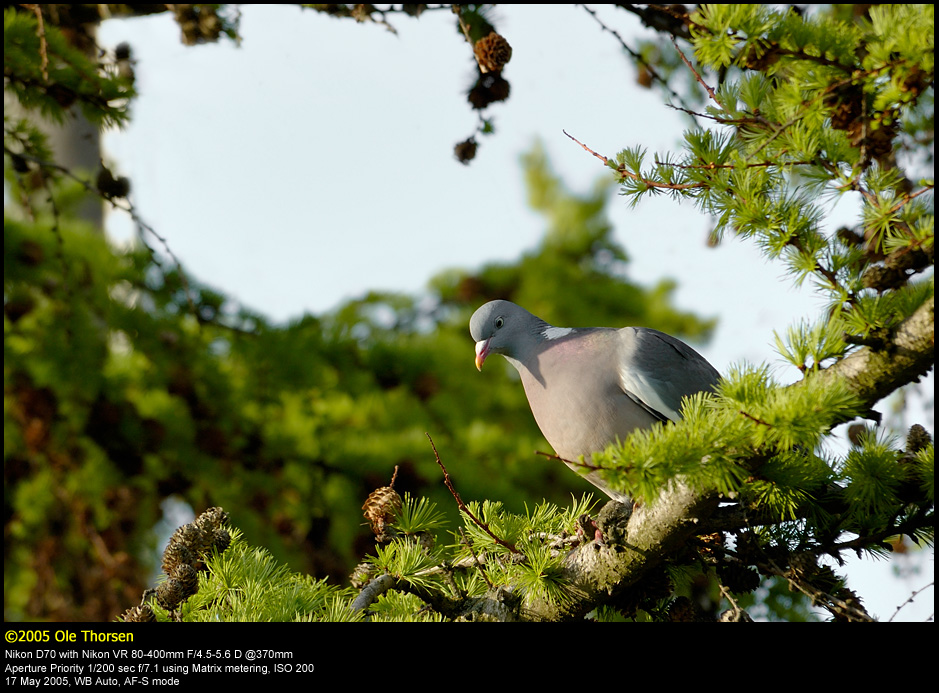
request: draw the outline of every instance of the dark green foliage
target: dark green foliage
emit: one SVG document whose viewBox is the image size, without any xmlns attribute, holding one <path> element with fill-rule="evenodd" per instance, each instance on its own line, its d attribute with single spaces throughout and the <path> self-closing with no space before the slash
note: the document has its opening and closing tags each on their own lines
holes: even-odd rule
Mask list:
<svg viewBox="0 0 939 693">
<path fill-rule="evenodd" d="M 43 116 L 59 121 L 64 120 L 67 109 L 77 104 L 88 121 L 100 126 L 120 126 L 127 122 L 128 116 L 127 106 L 134 93 L 131 81 L 119 73 L 114 64 L 98 64 L 87 57 L 83 51 L 73 46 L 55 26 L 39 28 L 35 15 L 6 8 L 4 12 L 4 34 L 5 90 L 9 89 L 23 108 L 38 110 Z"/>
<path fill-rule="evenodd" d="M 637 318 L 668 330 L 703 334 L 704 325 L 669 308 L 667 286 L 649 294 L 623 280 L 624 252 L 611 240 L 602 191 L 583 200 L 564 192 L 539 151 L 527 159 L 532 193 L 552 226 L 544 242 L 517 265 L 437 278 L 438 302 L 429 309 L 411 297 L 375 293 L 322 316 L 307 316 L 277 328 L 143 248 L 117 252 L 92 228 L 73 217 L 74 203 L 94 192 L 54 165 L 40 132 L 25 119 L 5 123 L 7 178 L 13 198 L 24 203 L 5 214 L 5 505 L 7 509 L 6 604 L 8 618 L 111 619 L 139 599 L 163 499 L 179 496 L 197 510 L 217 504 L 231 510 L 237 528 L 298 570 L 342 583 L 366 549 L 369 532 L 361 512 L 362 501 L 400 465 L 398 489 L 432 497 L 456 519 L 424 431 L 431 431 L 467 498 L 495 497 L 519 511 L 529 499 L 547 496 L 563 502 L 578 480 L 533 452 L 547 449 L 514 382 L 486 382 L 475 372 L 465 321 L 482 297 L 458 285 L 490 282 L 500 273 L 526 297 L 546 292 L 538 277 L 562 267 L 573 284 L 596 288 L 592 319 L 602 322 Z M 6 57 L 35 67 L 35 21 L 32 14 L 7 12 L 7 20 L 26 44 Z M 107 97 L 96 122 L 123 122 L 125 105 Z M 542 301 L 556 300 L 559 319 L 575 315 L 581 302 L 549 293 Z M 106 570 L 96 544 L 122 557 Z M 104 75 L 84 87 L 103 93 L 113 82 Z M 69 80 L 95 67 L 81 63 L 60 77 Z M 18 92 L 28 106 L 34 97 Z"/>
<path fill-rule="evenodd" d="M 934 451 L 926 431 L 903 444 L 886 435 L 862 435 L 849 453 L 837 456 L 825 447 L 834 426 L 866 412 L 874 402 L 846 379 L 821 377 L 867 348 L 889 353 L 899 328 L 932 300 L 933 236 L 931 180 L 913 181 L 912 154 L 932 154 L 932 6 L 874 6 L 864 18 L 842 17 L 843 7 L 808 18 L 758 5 L 721 5 L 671 19 L 694 70 L 670 54 L 668 74 L 715 85 L 679 153 L 649 157 L 636 146 L 609 160 L 631 203 L 654 191 L 688 198 L 716 220 L 716 237 L 732 232 L 751 239 L 801 281 L 813 281 L 826 302 L 823 313 L 776 332 L 779 351 L 807 377 L 782 389 L 763 366 L 742 365 L 729 373 L 716 394 L 689 399 L 683 422 L 639 433 L 591 461 L 647 508 L 681 487 L 725 502 L 694 535 L 644 572 L 577 612 L 585 584 L 573 587 L 568 557 L 590 551 L 622 555 L 631 535 L 588 500 L 570 501 L 578 480 L 562 465 L 532 454 L 547 449 L 515 379 L 477 377 L 466 322 L 473 309 L 490 298 L 508 298 L 561 325 L 643 324 L 688 338 L 706 337 L 714 324 L 671 307 L 672 283 L 645 289 L 627 281 L 627 252 L 613 240 L 604 212 L 608 183 L 581 197 L 566 191 L 537 146 L 524 159 L 531 205 L 547 219 L 543 241 L 514 262 L 444 272 L 430 281 L 429 299 L 377 293 L 282 327 L 244 309 L 145 247 L 119 252 L 75 213 L 96 183 L 59 166 L 30 118 L 4 119 L 5 173 L 10 201 L 4 218 L 5 613 L 6 619 L 110 620 L 138 602 L 151 566 L 162 501 L 178 497 L 197 510 L 222 505 L 236 529 L 230 549 L 211 558 L 179 612 L 187 620 L 518 618 L 547 613 L 643 620 L 713 619 L 725 601 L 767 618 L 807 619 L 807 599 L 848 621 L 866 616 L 839 576 L 817 558 L 847 551 L 882 552 L 898 535 L 933 542 Z M 5 11 L 6 87 L 21 104 L 59 120 L 73 106 L 101 126 L 125 123 L 133 89 L 112 67 L 71 49 L 53 24 L 45 25 L 46 75 L 34 13 Z M 405 499 L 394 523 L 396 535 L 376 547 L 361 505 L 374 489 L 386 486 L 397 466 L 395 487 Z M 193 43 L 236 31 L 215 6 L 181 6 Z M 863 205 L 856 229 L 823 229 L 826 198 L 858 191 Z M 382 589 L 354 609 L 347 575 L 365 555 L 365 569 Z M 460 493 L 487 530 L 457 511 L 425 433 L 429 432 Z M 336 15 L 385 21 L 371 6 L 313 6 Z M 465 17 L 484 23 L 487 6 L 465 6 Z M 189 591 L 195 576 L 181 567 L 176 579 Z M 143 616 L 171 617 L 157 602 Z"/>
</svg>

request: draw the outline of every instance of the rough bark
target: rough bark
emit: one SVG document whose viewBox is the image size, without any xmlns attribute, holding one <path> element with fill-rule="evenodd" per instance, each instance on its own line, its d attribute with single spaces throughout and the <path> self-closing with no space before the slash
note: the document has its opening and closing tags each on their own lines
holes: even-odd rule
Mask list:
<svg viewBox="0 0 939 693">
<path fill-rule="evenodd" d="M 825 379 L 844 378 L 864 402 L 871 406 L 904 385 L 917 381 L 934 367 L 934 295 L 915 311 L 895 332 L 890 340 L 881 348 L 864 347 L 820 372 L 817 377 Z"/>
</svg>

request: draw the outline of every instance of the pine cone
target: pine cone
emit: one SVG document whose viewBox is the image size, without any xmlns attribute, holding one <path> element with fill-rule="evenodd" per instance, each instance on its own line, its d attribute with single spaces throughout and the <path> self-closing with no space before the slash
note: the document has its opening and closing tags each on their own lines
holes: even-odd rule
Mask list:
<svg viewBox="0 0 939 693">
<path fill-rule="evenodd" d="M 742 565 L 722 563 L 718 565 L 717 572 L 723 585 L 733 593 L 740 594 L 751 592 L 758 588 L 760 584 L 760 576 L 756 571 Z"/>
<path fill-rule="evenodd" d="M 182 584 L 173 577 L 158 585 L 156 589 L 156 596 L 158 604 L 163 608 L 169 611 L 175 610 L 178 605 L 187 597 Z"/>
<path fill-rule="evenodd" d="M 212 507 L 203 512 L 194 522 L 204 531 L 215 531 L 223 525 L 228 523 L 229 519 L 229 514 L 220 507 Z"/>
<path fill-rule="evenodd" d="M 718 558 L 720 554 L 720 550 L 724 545 L 725 541 L 723 533 L 719 532 L 715 532 L 705 535 L 703 535 L 699 538 L 707 545 L 699 547 L 699 552 L 701 556 L 710 559 Z"/>
<path fill-rule="evenodd" d="M 156 621 L 156 617 L 152 609 L 148 604 L 144 604 L 144 605 L 128 608 L 121 617 L 121 621 L 130 623 L 131 622 L 152 622 Z"/>
<path fill-rule="evenodd" d="M 675 599 L 670 605 L 668 611 L 668 618 L 669 622 L 693 622 L 697 620 L 697 613 L 693 603 L 688 597 L 680 596 Z"/>
<path fill-rule="evenodd" d="M 206 542 L 205 533 L 194 522 L 179 527 L 170 538 L 167 548 L 164 552 L 163 569 L 167 575 L 172 575 L 176 565 L 182 562 L 193 565 L 202 570 L 203 564 L 202 558 Z"/>
<path fill-rule="evenodd" d="M 226 529 L 218 529 L 215 533 L 215 537 L 213 547 L 219 554 L 223 553 L 231 545 L 231 535 Z"/>
<path fill-rule="evenodd" d="M 480 75 L 477 81 L 467 94 L 467 98 L 474 110 L 483 110 L 491 104 L 497 102 L 505 101 L 510 95 L 510 83 L 498 73 L 492 73 L 487 75 Z"/>
<path fill-rule="evenodd" d="M 229 523 L 229 514 L 219 507 L 208 508 L 193 523 L 202 530 L 204 543 L 202 549 L 203 554 L 208 555 L 214 546 L 218 553 L 223 553 L 231 543 L 230 533 L 222 527 Z"/>
<path fill-rule="evenodd" d="M 401 506 L 402 501 L 400 496 L 391 486 L 385 486 L 377 489 L 370 494 L 363 505 L 364 517 L 369 520 L 373 532 L 377 535 L 382 535 L 386 524 L 391 524 L 397 511 Z"/>
<path fill-rule="evenodd" d="M 196 556 L 190 548 L 181 543 L 171 541 L 163 553 L 162 568 L 163 572 L 169 576 L 174 574 L 181 565 L 191 565 L 196 561 Z"/>
<path fill-rule="evenodd" d="M 375 577 L 378 571 L 374 564 L 366 562 L 362 562 L 356 566 L 353 572 L 350 576 L 350 584 L 356 589 L 362 589 Z"/>
<path fill-rule="evenodd" d="M 858 127 L 860 123 L 860 119 L 863 114 L 863 92 L 858 86 L 848 85 L 840 88 L 825 96 L 824 101 L 826 105 L 832 107 L 831 122 L 832 129 L 847 130 Z"/>
<path fill-rule="evenodd" d="M 914 424 L 909 430 L 906 442 L 906 449 L 908 454 L 914 454 L 925 448 L 933 441 L 927 430 L 921 424 Z"/>
<path fill-rule="evenodd" d="M 476 154 L 478 145 L 474 138 L 472 137 L 457 144 L 454 148 L 454 154 L 459 162 L 465 164 L 474 159 Z"/>
<path fill-rule="evenodd" d="M 882 293 L 890 289 L 894 289 L 906 283 L 907 277 L 905 272 L 880 265 L 873 265 L 866 270 L 861 278 L 862 283 L 866 288 L 870 288 Z"/>
<path fill-rule="evenodd" d="M 492 32 L 487 36 L 474 44 L 474 53 L 482 73 L 493 72 L 500 72 L 511 58 L 512 49 L 508 42 L 499 34 Z"/>
<path fill-rule="evenodd" d="M 181 565 L 173 575 L 172 578 L 176 580 L 180 589 L 183 599 L 190 597 L 198 592 L 198 574 L 194 568 L 190 565 Z"/>
</svg>

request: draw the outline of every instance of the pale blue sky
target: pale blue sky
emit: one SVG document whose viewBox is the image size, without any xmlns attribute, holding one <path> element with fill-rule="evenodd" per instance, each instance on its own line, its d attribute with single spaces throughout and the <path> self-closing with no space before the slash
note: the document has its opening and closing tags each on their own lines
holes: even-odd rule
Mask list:
<svg viewBox="0 0 939 693">
<path fill-rule="evenodd" d="M 475 70 L 471 49 L 455 32 L 449 11 L 426 12 L 419 20 L 394 16 L 397 36 L 376 25 L 361 25 L 282 5 L 244 5 L 240 48 L 227 41 L 192 48 L 181 45 L 178 27 L 169 15 L 103 23 L 98 40 L 107 47 L 127 40 L 135 50 L 138 98 L 128 130 L 105 136 L 105 149 L 118 174 L 131 177 L 138 213 L 164 237 L 192 275 L 278 322 L 329 309 L 370 289 L 419 293 L 433 275 L 446 267 L 475 267 L 492 260 L 511 261 L 538 242 L 545 225 L 527 206 L 519 157 L 540 139 L 555 170 L 573 190 L 588 191 L 607 169 L 561 133 L 564 129 L 602 154 L 640 144 L 651 152 L 675 151 L 685 123 L 656 92 L 640 89 L 617 40 L 581 8 L 564 5 L 499 5 L 495 23 L 514 49 L 505 73 L 513 88 L 509 101 L 489 108 L 498 132 L 482 139 L 477 158 L 467 167 L 453 159 L 452 146 L 473 132 L 477 122 L 464 97 Z M 806 289 L 796 291 L 781 265 L 766 264 L 753 244 L 731 241 L 713 250 L 705 245 L 710 222 L 691 206 L 662 196 L 633 209 L 617 196 L 608 209 L 617 237 L 631 257 L 630 279 L 649 285 L 667 276 L 678 280 L 677 305 L 720 320 L 714 339 L 699 350 L 720 370 L 740 360 L 775 363 L 779 380 L 791 382 L 799 373 L 782 365 L 773 347 L 773 329 L 782 330 L 800 318 L 814 319 L 822 300 Z M 909 593 L 929 581 L 922 575 L 908 583 L 892 579 L 890 562 L 868 563 L 868 569 L 849 572 L 872 611 L 886 619 Z M 632 44 L 642 29 L 637 19 L 609 6 L 596 6 L 598 14 Z M 852 200 L 845 199 L 829 209 L 830 228 L 855 221 Z M 933 609 L 930 589 L 900 615 L 921 619 Z M 130 222 L 112 215 L 108 227 L 116 239 L 133 236 Z M 472 342 L 467 336 L 467 365 L 472 368 Z M 922 570 L 933 573 L 932 551 Z"/>
</svg>

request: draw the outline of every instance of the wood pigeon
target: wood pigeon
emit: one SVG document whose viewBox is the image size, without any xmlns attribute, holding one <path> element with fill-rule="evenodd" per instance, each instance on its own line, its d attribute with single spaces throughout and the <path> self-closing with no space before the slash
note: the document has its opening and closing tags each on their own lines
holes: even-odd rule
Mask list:
<svg viewBox="0 0 939 693">
<path fill-rule="evenodd" d="M 556 328 L 516 304 L 503 300 L 487 302 L 475 312 L 470 321 L 470 334 L 476 342 L 476 366 L 480 371 L 489 354 L 501 354 L 518 370 L 534 417 L 544 436 L 561 459 L 576 461 L 581 454 L 588 462 L 593 452 L 604 450 L 609 444 L 623 439 L 636 429 L 646 428 L 659 421 L 678 421 L 682 397 L 713 388 L 720 378 L 719 373 L 699 354 L 683 342 L 659 331 L 642 327 L 608 328 Z M 629 502 L 628 498 L 607 488 L 595 471 L 585 477 L 616 501 Z M 567 464 L 576 471 L 579 467 Z"/>
</svg>

